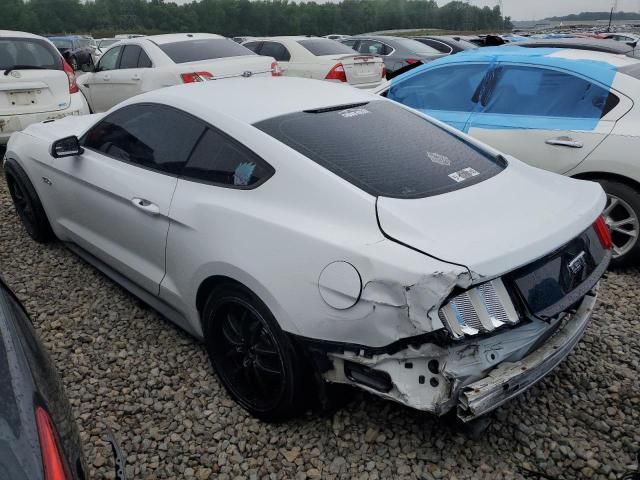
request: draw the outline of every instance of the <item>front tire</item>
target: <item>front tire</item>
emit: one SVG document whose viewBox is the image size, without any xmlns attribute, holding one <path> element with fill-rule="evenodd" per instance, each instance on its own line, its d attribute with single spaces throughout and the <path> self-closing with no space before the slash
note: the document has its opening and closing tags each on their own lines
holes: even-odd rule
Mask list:
<svg viewBox="0 0 640 480">
<path fill-rule="evenodd" d="M 9 191 L 11 196 L 17 213 L 25 229 L 31 238 L 37 242 L 42 243 L 47 243 L 54 239 L 55 237 L 41 202 L 32 184 L 27 175 L 17 162 L 8 160 L 5 166 L 5 175 Z"/>
<path fill-rule="evenodd" d="M 612 239 L 614 247 L 613 252 L 612 266 L 616 267 L 629 266 L 638 262 L 640 258 L 640 193 L 632 187 L 624 183 L 604 179 L 598 181 L 607 194 L 607 203 L 603 215 L 611 231 Z"/>
<path fill-rule="evenodd" d="M 282 421 L 297 416 L 304 406 L 304 397 L 303 361 L 291 340 L 280 328 L 272 314 L 260 299 L 240 286 L 226 285 L 213 290 L 206 301 L 202 316 L 206 345 L 210 360 L 222 384 L 233 398 L 246 410 L 254 416 L 268 422 Z"/>
</svg>

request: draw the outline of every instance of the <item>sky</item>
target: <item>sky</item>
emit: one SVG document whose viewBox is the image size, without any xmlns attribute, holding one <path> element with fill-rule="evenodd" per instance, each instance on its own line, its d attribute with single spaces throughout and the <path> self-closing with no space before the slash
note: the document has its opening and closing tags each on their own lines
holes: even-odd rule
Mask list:
<svg viewBox="0 0 640 480">
<path fill-rule="evenodd" d="M 573 13 L 579 13 L 583 11 L 608 11 L 612 6 L 614 0 L 503 0 L 504 10 L 505 15 L 509 16 L 514 20 L 535 20 L 553 16 L 558 16 Z M 640 0 L 617 0 L 617 10 L 621 11 L 640 12 Z M 494 7 L 498 2 L 498 0 L 467 0 L 473 5 Z M 190 2 L 194 0 L 172 0 L 177 3 L 181 4 Z M 341 0 L 314 0 L 319 3 L 328 2 L 336 2 Z M 447 3 L 451 0 L 437 0 L 438 4 L 442 5 Z"/>
</svg>

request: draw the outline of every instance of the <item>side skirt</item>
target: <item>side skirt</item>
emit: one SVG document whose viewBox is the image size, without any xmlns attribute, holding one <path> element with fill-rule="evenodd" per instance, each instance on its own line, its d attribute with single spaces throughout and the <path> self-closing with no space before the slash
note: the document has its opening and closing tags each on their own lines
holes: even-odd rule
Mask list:
<svg viewBox="0 0 640 480">
<path fill-rule="evenodd" d="M 70 250 L 109 278 L 123 288 L 141 300 L 169 320 L 194 337 L 201 339 L 201 336 L 193 329 L 185 316 L 158 297 L 146 291 L 99 259 L 76 244 L 64 241 L 64 245 Z"/>
</svg>

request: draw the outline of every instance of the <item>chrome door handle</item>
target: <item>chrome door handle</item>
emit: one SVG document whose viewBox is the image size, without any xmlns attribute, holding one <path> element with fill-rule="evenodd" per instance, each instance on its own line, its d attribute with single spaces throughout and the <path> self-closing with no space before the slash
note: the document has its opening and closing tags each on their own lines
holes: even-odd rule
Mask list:
<svg viewBox="0 0 640 480">
<path fill-rule="evenodd" d="M 145 199 L 139 198 L 133 198 L 131 201 L 133 205 L 146 213 L 153 215 L 159 215 L 160 211 L 159 207 L 155 204 Z"/>
<path fill-rule="evenodd" d="M 571 137 L 565 136 L 560 137 L 553 138 L 545 141 L 546 144 L 556 146 L 562 146 L 572 148 L 583 148 L 583 142 L 573 140 Z"/>
<path fill-rule="evenodd" d="M 110 75 L 103 75 L 102 78 L 104 81 L 110 81 L 110 77 L 111 79 Z"/>
<path fill-rule="evenodd" d="M 139 81 L 140 80 L 140 76 L 136 74 L 132 76 L 131 79 L 135 81 Z"/>
</svg>

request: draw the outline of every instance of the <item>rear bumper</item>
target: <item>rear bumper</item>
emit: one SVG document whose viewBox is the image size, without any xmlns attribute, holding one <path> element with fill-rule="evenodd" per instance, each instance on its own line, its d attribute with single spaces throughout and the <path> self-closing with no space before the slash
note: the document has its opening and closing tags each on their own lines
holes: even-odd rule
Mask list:
<svg viewBox="0 0 640 480">
<path fill-rule="evenodd" d="M 547 375 L 560 363 L 566 358 L 580 340 L 584 333 L 596 303 L 596 295 L 586 295 L 575 314 L 562 325 L 541 347 L 519 361 L 515 362 L 505 362 L 494 369 L 484 378 L 468 385 L 462 389 L 458 401 L 458 417 L 465 422 L 472 420 L 491 411 L 516 396 L 522 393 Z"/>
<path fill-rule="evenodd" d="M 85 115 L 90 113 L 88 105 L 82 93 L 78 92 L 70 96 L 71 100 L 69 106 L 65 109 L 48 112 L 4 116 L 0 116 L 0 145 L 5 145 L 8 141 L 11 134 L 21 130 L 34 123 L 62 118 L 71 115 Z"/>
</svg>

